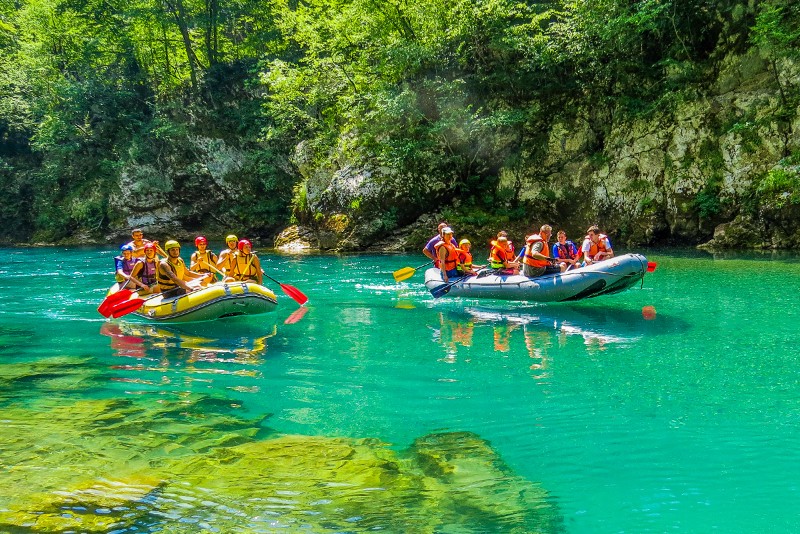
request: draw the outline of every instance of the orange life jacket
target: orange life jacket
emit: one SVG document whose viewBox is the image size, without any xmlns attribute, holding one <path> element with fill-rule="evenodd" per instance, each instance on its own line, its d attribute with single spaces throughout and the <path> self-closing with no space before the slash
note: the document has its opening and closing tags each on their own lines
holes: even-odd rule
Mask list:
<svg viewBox="0 0 800 534">
<path fill-rule="evenodd" d="M 471 269 L 473 261 L 473 258 L 471 253 L 459 248 L 458 250 L 457 248 L 459 263 L 457 267 L 459 271 L 463 271 L 464 268 Z"/>
<path fill-rule="evenodd" d="M 599 252 L 606 252 L 605 241 L 607 240 L 607 236 L 604 234 L 598 234 L 598 242 L 596 243 L 592 241 L 589 235 L 586 235 L 584 238 L 589 240 L 591 244 L 591 247 L 587 255 L 590 259 L 594 259 L 594 256 Z"/>
<path fill-rule="evenodd" d="M 435 245 L 436 253 L 436 257 L 439 258 L 439 252 L 441 247 L 443 247 L 447 250 L 447 254 L 444 260 L 444 265 L 445 271 L 450 271 L 457 268 L 458 260 L 458 256 L 457 249 L 449 242 L 441 241 Z"/>
<path fill-rule="evenodd" d="M 537 234 L 533 234 L 526 239 L 527 243 L 523 251 L 523 263 L 535 268 L 546 267 L 549 263 L 549 261 L 535 258 L 532 254 L 532 247 L 536 242 L 540 242 L 544 243 L 543 249 L 540 253 L 548 258 L 548 243 L 542 239 L 541 235 Z"/>
<path fill-rule="evenodd" d="M 493 246 L 491 250 L 490 256 L 491 268 L 501 268 L 505 267 L 505 262 L 509 261 L 506 248 L 501 248 L 496 242 L 493 242 Z"/>
</svg>

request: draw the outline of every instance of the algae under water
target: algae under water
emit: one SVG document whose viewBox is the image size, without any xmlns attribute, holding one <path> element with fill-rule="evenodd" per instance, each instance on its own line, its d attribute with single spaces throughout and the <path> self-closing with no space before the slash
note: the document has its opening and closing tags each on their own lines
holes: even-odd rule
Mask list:
<svg viewBox="0 0 800 534">
<path fill-rule="evenodd" d="M 112 251 L 96 248 L 1 250 L 9 260 L 0 270 L 0 532 L 476 532 L 749 532 L 800 532 L 798 474 L 800 377 L 795 337 L 798 257 L 666 250 L 646 254 L 660 265 L 636 290 L 573 304 L 531 305 L 523 303 L 431 298 L 421 285 L 423 273 L 397 284 L 391 272 L 420 262 L 419 256 L 262 256 L 267 272 L 309 295 L 308 312 L 286 324 L 297 306 L 276 287 L 280 311 L 266 316 L 182 325 L 150 325 L 122 319 L 108 322 L 95 311 L 110 282 Z"/>
</svg>

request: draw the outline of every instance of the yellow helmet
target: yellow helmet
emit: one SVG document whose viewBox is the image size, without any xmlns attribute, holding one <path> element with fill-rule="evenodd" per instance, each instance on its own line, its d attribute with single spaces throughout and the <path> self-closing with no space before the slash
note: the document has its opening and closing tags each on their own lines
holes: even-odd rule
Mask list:
<svg viewBox="0 0 800 534">
<path fill-rule="evenodd" d="M 466 239 L 462 239 L 459 243 L 459 245 L 467 244 L 471 244 L 469 240 L 465 238 Z"/>
<path fill-rule="evenodd" d="M 238 243 L 238 239 L 236 235 L 230 234 L 232 235 L 228 235 L 225 240 L 226 242 L 227 243 L 231 241 L 237 241 Z"/>
<path fill-rule="evenodd" d="M 165 243 L 164 250 L 168 251 L 173 248 L 180 248 L 180 244 L 175 240 L 170 240 Z"/>
</svg>

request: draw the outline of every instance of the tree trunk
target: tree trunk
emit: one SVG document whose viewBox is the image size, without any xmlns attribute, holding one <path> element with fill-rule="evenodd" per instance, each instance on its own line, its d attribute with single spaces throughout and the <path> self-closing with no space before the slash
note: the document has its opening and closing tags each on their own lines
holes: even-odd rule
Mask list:
<svg viewBox="0 0 800 534">
<path fill-rule="evenodd" d="M 174 18 L 181 34 L 188 60 L 190 71 L 190 76 L 192 85 L 192 89 L 195 94 L 198 92 L 198 84 L 196 71 L 199 66 L 197 58 L 193 50 L 186 17 L 185 9 L 182 0 L 165 0 L 165 4 Z"/>
<path fill-rule="evenodd" d="M 217 29 L 218 7 L 218 0 L 206 0 L 207 22 L 205 36 L 205 40 L 208 60 L 210 65 L 216 64 L 218 61 L 218 36 Z"/>
</svg>

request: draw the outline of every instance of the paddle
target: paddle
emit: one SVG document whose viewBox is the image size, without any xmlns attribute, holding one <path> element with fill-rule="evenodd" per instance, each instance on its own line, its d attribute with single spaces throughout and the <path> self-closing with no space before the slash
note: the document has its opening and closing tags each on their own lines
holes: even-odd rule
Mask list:
<svg viewBox="0 0 800 534">
<path fill-rule="evenodd" d="M 125 300 L 129 299 L 133 292 L 129 290 L 124 290 L 124 293 L 120 292 L 116 293 L 105 298 L 103 302 L 98 306 L 97 310 L 102 316 L 106 317 L 110 317 L 111 313 L 110 309 L 114 305 Z"/>
<path fill-rule="evenodd" d="M 97 308 L 98 312 L 105 317 L 109 317 L 111 313 L 110 309 L 115 305 L 130 298 L 134 291 L 127 289 L 121 289 L 115 293 L 107 296 Z"/>
<path fill-rule="evenodd" d="M 294 300 L 301 306 L 302 306 L 308 301 L 308 297 L 295 287 L 283 284 L 279 282 L 267 274 L 262 270 L 263 275 L 279 285 L 286 295 L 290 296 Z"/>
<path fill-rule="evenodd" d="M 400 269 L 394 272 L 393 275 L 396 281 L 399 282 L 407 279 L 414 275 L 416 270 L 417 270 L 428 265 L 432 264 L 437 260 L 433 260 L 425 264 L 419 266 L 415 268 L 407 267 Z"/>
<path fill-rule="evenodd" d="M 105 317 L 109 317 L 111 314 L 111 308 L 116 304 L 130 298 L 130 297 L 135 291 L 126 289 L 125 288 L 131 280 L 129 277 L 116 293 L 107 296 L 97 309 L 99 313 Z"/>
<path fill-rule="evenodd" d="M 430 290 L 431 293 L 434 298 L 439 298 L 447 294 L 455 284 L 464 280 L 472 276 L 473 275 L 468 275 L 449 282 L 443 285 Z"/>
<path fill-rule="evenodd" d="M 114 318 L 118 318 L 122 316 L 137 310 L 139 308 L 147 301 L 159 296 L 163 296 L 163 293 L 156 293 L 145 299 L 138 298 L 125 301 L 116 305 L 111 308 L 111 314 Z M 197 282 L 193 280 L 186 284 L 190 286 L 191 290 L 183 295 L 179 295 L 178 298 L 188 295 L 194 292 L 205 288 L 201 286 L 199 287 L 193 287 Z"/>
<path fill-rule="evenodd" d="M 125 301 L 114 306 L 110 310 L 110 315 L 114 318 L 118 318 L 122 316 L 132 312 L 140 308 L 145 301 L 145 299 L 138 298 Z"/>
<path fill-rule="evenodd" d="M 656 262 L 648 262 L 647 271 L 648 272 L 652 272 L 656 270 L 657 264 Z"/>
<path fill-rule="evenodd" d="M 205 263 L 214 273 L 219 274 L 222 278 L 222 280 L 224 280 L 226 276 L 223 272 L 216 268 L 217 267 L 208 262 L 202 260 L 198 263 L 202 266 Z M 248 264 L 248 268 L 249 270 L 249 266 Z"/>
</svg>

